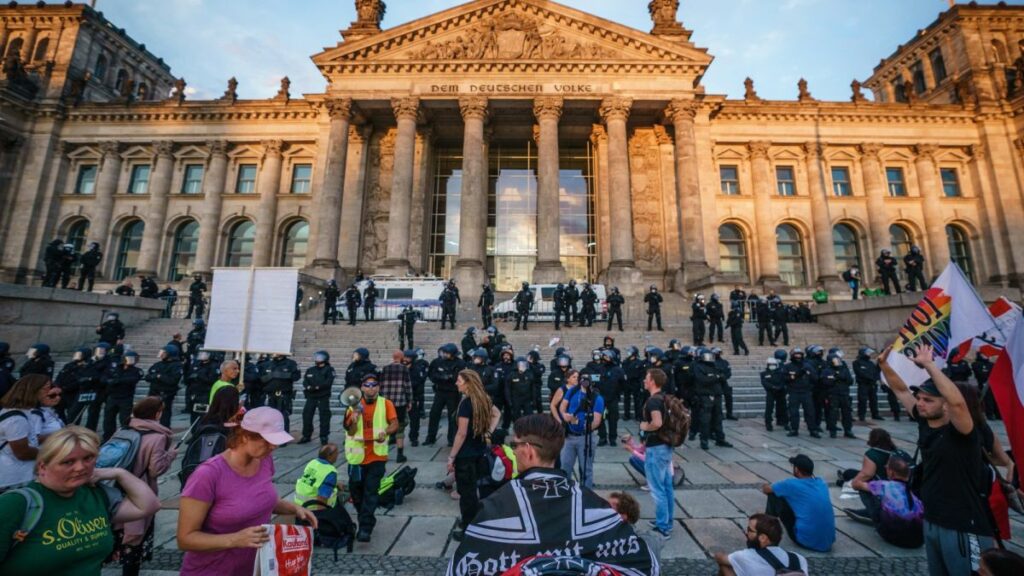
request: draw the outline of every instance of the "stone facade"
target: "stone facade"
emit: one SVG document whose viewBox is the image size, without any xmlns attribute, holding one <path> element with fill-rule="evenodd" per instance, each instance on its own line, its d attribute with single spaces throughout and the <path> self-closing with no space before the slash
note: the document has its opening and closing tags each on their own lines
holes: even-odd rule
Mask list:
<svg viewBox="0 0 1024 576">
<path fill-rule="evenodd" d="M 187 100 L 185 82 L 90 8 L 78 4 L 0 7 L 0 47 L 8 62 L 0 79 L 0 242 L 0 279 L 37 283 L 43 246 L 53 236 L 100 243 L 106 256 L 100 272 L 109 283 L 128 271 L 168 278 L 225 265 L 297 265 L 313 276 L 346 279 L 360 269 L 368 273 L 441 273 L 437 237 L 459 247 L 443 272 L 455 276 L 470 295 L 494 269 L 496 229 L 486 215 L 494 200 L 494 151 L 514 143 L 531 153 L 535 220 L 527 229 L 533 280 L 552 281 L 566 277 L 565 187 L 559 168 L 567 150 L 587 149 L 592 245 L 585 275 L 634 292 L 649 283 L 683 292 L 746 284 L 808 292 L 818 281 L 838 288 L 840 271 L 856 259 L 871 282 L 880 249 L 921 246 L 935 275 L 951 258 L 966 266 L 979 284 L 1018 285 L 1024 272 L 1024 58 L 1024 7 L 956 5 L 878 66 L 867 81 L 853 81 L 850 102 L 817 101 L 804 80 L 794 87 L 794 101 L 764 100 L 748 79 L 743 100 L 705 93 L 700 80 L 714 59 L 679 21 L 677 0 L 651 1 L 652 31 L 642 32 L 545 0 L 478 0 L 393 28 L 382 28 L 384 1 L 359 0 L 356 20 L 336 46 L 312 57 L 327 82 L 324 93 L 292 98 L 286 77 L 278 93 L 261 100 L 239 100 L 232 78 L 222 99 Z M 457 210 L 439 216 L 437 165 L 447 157 L 461 157 Z M 458 233 L 446 238 L 439 222 L 458 223 Z"/>
</svg>

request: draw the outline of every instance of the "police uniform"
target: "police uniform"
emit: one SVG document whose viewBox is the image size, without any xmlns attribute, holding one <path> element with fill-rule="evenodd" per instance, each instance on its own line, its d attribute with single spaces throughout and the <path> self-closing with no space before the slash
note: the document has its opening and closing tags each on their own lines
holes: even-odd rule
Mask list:
<svg viewBox="0 0 1024 576">
<path fill-rule="evenodd" d="M 649 292 L 644 297 L 644 301 L 647 306 L 647 332 L 652 330 L 653 319 L 657 321 L 657 329 L 663 332 L 661 313 L 661 305 L 663 298 L 661 294 L 657 292 L 656 288 L 652 286 Z"/>
<path fill-rule="evenodd" d="M 158 396 L 163 400 L 164 408 L 160 423 L 169 428 L 174 400 L 177 394 L 183 371 L 182 363 L 178 359 L 177 349 L 164 348 L 165 357 L 160 361 L 150 366 L 144 379 L 150 384 L 148 395 L 153 396 Z"/>
<path fill-rule="evenodd" d="M 143 371 L 136 365 L 129 365 L 123 361 L 107 371 L 103 378 L 103 382 L 107 392 L 106 406 L 103 417 L 103 437 L 105 441 L 115 433 L 118 425 L 123 428 L 127 427 L 130 420 L 137 385 L 144 377 Z"/>
<path fill-rule="evenodd" d="M 494 300 L 494 293 L 489 285 L 485 285 L 482 292 L 477 305 L 481 310 L 481 318 L 483 327 L 486 328 L 492 325 L 492 315 Z"/>
<path fill-rule="evenodd" d="M 325 355 L 325 361 L 317 362 L 306 370 L 303 380 L 303 388 L 306 401 L 302 414 L 302 429 L 301 440 L 308 441 L 312 438 L 314 412 L 319 410 L 319 433 L 321 444 L 326 444 L 330 433 L 330 421 L 331 415 L 330 400 L 332 387 L 336 376 L 335 369 L 329 364 L 329 357 Z"/>
<path fill-rule="evenodd" d="M 290 431 L 290 415 L 292 411 L 292 401 L 294 393 L 294 383 L 301 379 L 302 375 L 295 361 L 285 355 L 278 355 L 271 358 L 263 367 L 260 377 L 267 399 L 267 406 L 274 408 L 281 412 L 284 418 L 285 431 Z"/>
</svg>

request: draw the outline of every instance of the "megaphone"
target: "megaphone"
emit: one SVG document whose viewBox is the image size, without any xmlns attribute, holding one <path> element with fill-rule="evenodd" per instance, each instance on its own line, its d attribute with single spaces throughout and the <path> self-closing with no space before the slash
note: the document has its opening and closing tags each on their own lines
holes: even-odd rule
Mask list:
<svg viewBox="0 0 1024 576">
<path fill-rule="evenodd" d="M 342 390 L 339 400 L 343 407 L 351 407 L 359 403 L 362 398 L 362 390 L 358 387 L 350 387 Z"/>
</svg>

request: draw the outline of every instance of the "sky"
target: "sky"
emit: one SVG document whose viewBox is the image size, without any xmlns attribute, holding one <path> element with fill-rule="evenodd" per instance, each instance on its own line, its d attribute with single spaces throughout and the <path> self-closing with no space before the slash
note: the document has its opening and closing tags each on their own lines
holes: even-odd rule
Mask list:
<svg viewBox="0 0 1024 576">
<path fill-rule="evenodd" d="M 715 57 L 703 81 L 707 92 L 741 99 L 744 79 L 751 76 L 760 97 L 770 99 L 796 99 L 798 79 L 805 78 L 812 96 L 824 100 L 848 100 L 852 79 L 865 80 L 877 64 L 937 18 L 948 6 L 949 0 L 682 0 L 678 18 L 693 32 L 691 41 Z M 218 98 L 225 90 L 227 78 L 237 77 L 239 98 L 270 98 L 276 93 L 282 76 L 290 76 L 292 95 L 323 92 L 326 83 L 309 57 L 342 40 L 339 33 L 355 19 L 354 0 L 97 0 L 97 8 L 112 22 L 169 64 L 173 75 L 187 79 L 190 99 Z M 647 32 L 652 27 L 645 0 L 561 0 L 562 4 Z M 385 30 L 463 3 L 459 0 L 386 0 L 387 12 L 383 24 Z M 1024 4 L 1024 0 L 1012 0 L 1009 4 Z"/>
</svg>

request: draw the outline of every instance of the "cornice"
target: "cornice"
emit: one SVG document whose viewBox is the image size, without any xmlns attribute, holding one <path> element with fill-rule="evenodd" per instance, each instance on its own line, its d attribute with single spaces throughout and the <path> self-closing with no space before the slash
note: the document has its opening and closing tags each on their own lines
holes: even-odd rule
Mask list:
<svg viewBox="0 0 1024 576">
<path fill-rule="evenodd" d="M 958 105 L 927 105 L 909 106 L 905 104 L 825 102 L 815 102 L 803 103 L 787 101 L 764 101 L 753 103 L 745 101 L 724 101 L 713 116 L 716 121 L 784 122 L 805 122 L 814 120 L 832 123 L 909 124 L 974 124 L 977 118 L 975 114 Z"/>
<path fill-rule="evenodd" d="M 684 62 L 652 62 L 627 60 L 619 61 L 460 61 L 406 61 L 341 62 L 322 65 L 321 70 L 325 75 L 338 76 L 348 76 L 372 74 L 455 74 L 478 73 L 580 73 L 686 75 L 698 76 L 704 73 L 705 66 Z"/>
<path fill-rule="evenodd" d="M 190 121 L 208 122 L 217 121 L 260 121 L 317 120 L 318 112 L 311 102 L 300 100 L 293 100 L 288 103 L 278 102 L 239 102 L 232 106 L 214 101 L 208 102 L 186 102 L 180 106 L 159 104 L 153 105 L 93 104 L 83 105 L 69 110 L 67 116 L 68 121 L 87 122 L 135 122 Z"/>
</svg>

